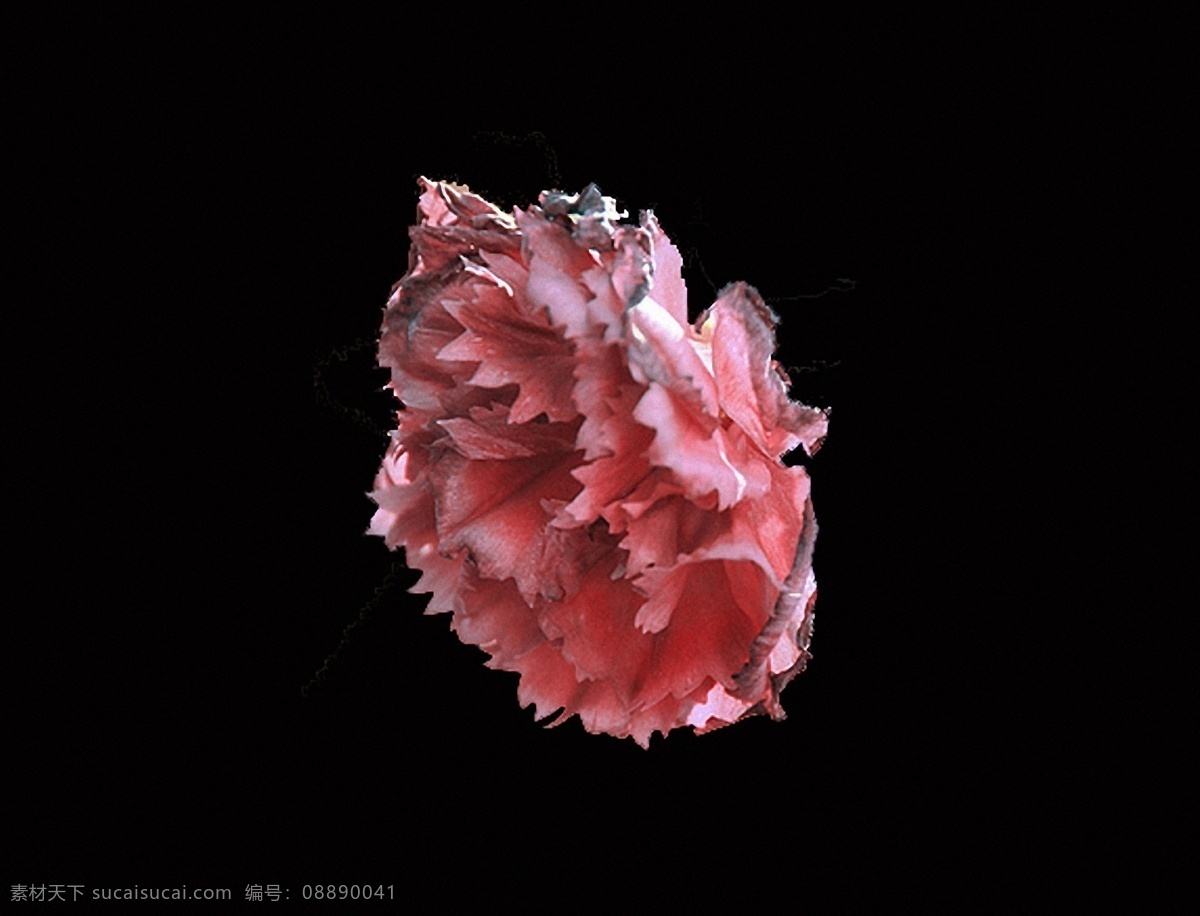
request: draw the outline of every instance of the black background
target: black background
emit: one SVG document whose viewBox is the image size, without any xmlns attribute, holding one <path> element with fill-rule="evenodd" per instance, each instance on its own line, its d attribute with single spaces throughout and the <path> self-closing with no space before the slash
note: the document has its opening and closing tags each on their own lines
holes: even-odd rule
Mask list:
<svg viewBox="0 0 1200 916">
<path fill-rule="evenodd" d="M 1108 91 L 1087 64 L 1063 65 L 1058 37 L 986 18 L 705 22 L 693 31 L 660 29 L 625 11 L 589 25 L 458 18 L 451 10 L 316 17 L 261 4 L 254 11 L 169 19 L 108 13 L 59 21 L 29 14 L 16 122 L 29 153 L 16 171 L 27 234 L 50 247 L 9 350 L 20 436 L 13 517 L 26 527 L 9 593 L 17 627 L 10 662 L 13 833 L 22 840 L 7 883 L 78 883 L 99 887 L 284 885 L 374 883 L 435 907 L 580 908 L 581 893 L 633 907 L 688 893 L 748 905 L 832 899 L 839 911 L 869 898 L 906 912 L 945 902 L 982 912 L 1017 901 L 1066 899 L 1118 852 L 1101 798 L 1114 778 L 1073 750 L 1100 729 L 1076 672 L 1104 650 L 1057 585 L 1083 573 L 1062 545 L 1087 509 L 1060 486 L 1074 460 L 1047 442 L 1073 434 L 1079 393 L 1059 331 L 1083 322 L 1077 279 L 1105 271 L 1106 241 L 1089 210 L 1099 166 L 1083 136 L 1109 140 Z M 753 720 L 700 739 L 680 732 L 646 750 L 568 724 L 545 731 L 515 701 L 516 676 L 492 671 L 404 589 L 416 579 L 365 530 L 390 410 L 371 349 L 390 285 L 403 274 L 419 175 L 458 180 L 506 207 L 529 204 L 544 187 L 597 185 L 633 213 L 651 206 L 683 252 L 693 312 L 735 279 L 753 283 L 781 315 L 779 359 L 792 369 L 797 399 L 833 408 L 828 443 L 809 464 L 820 527 L 815 661 L 785 693 L 786 723 Z M 310 697 L 301 693 L 364 607 L 370 608 Z M 1089 47 L 1094 26 L 1074 24 L 1075 47 Z"/>
</svg>

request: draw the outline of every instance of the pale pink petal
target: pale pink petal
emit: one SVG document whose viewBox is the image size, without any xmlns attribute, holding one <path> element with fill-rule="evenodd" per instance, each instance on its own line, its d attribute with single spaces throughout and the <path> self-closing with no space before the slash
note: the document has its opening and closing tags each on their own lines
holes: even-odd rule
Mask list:
<svg viewBox="0 0 1200 916">
<path fill-rule="evenodd" d="M 683 260 L 677 248 L 662 230 L 656 218 L 650 213 L 645 221 L 645 226 L 651 234 L 653 245 L 653 262 L 654 266 L 653 297 L 680 325 L 688 325 L 688 313 L 686 288 L 682 275 Z"/>
<path fill-rule="evenodd" d="M 647 454 L 652 464 L 672 470 L 690 498 L 700 498 L 716 491 L 722 509 L 734 504 L 745 495 L 748 482 L 743 470 L 734 463 L 726 452 L 723 439 L 716 435 L 718 427 L 715 422 L 694 410 L 675 391 L 653 382 L 646 390 L 633 413 L 633 418 L 642 425 L 657 432 Z"/>
<path fill-rule="evenodd" d="M 809 454 L 815 453 L 827 431 L 827 417 L 824 412 L 798 404 L 787 397 L 787 377 L 772 356 L 775 345 L 772 327 L 777 319 L 752 287 L 740 282 L 726 289 L 700 323 L 712 322 L 713 365 L 719 389 L 722 409 L 774 458 L 801 443 Z"/>
<path fill-rule="evenodd" d="M 681 398 L 715 419 L 720 409 L 716 385 L 711 371 L 692 344 L 693 336 L 691 327 L 680 323 L 661 305 L 652 298 L 645 298 L 628 312 L 631 339 L 630 366 L 635 378 L 643 384 L 654 383 L 673 391 Z"/>
</svg>

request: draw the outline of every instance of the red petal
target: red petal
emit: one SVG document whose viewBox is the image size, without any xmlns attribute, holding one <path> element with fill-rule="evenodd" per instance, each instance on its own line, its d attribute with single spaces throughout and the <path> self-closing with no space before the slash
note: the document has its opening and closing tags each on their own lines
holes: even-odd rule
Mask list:
<svg viewBox="0 0 1200 916">
<path fill-rule="evenodd" d="M 530 604 L 537 595 L 559 596 L 565 588 L 563 569 L 555 568 L 556 553 L 572 552 L 561 543 L 573 534 L 548 526 L 555 513 L 546 509 L 546 500 L 570 501 L 580 488 L 570 472 L 578 463 L 578 454 L 562 449 L 545 455 L 501 461 L 472 461 L 452 451 L 442 456 L 429 474 L 435 497 L 438 531 L 442 550 L 467 549 L 484 577 L 495 579 L 515 578 L 522 595 Z"/>
</svg>

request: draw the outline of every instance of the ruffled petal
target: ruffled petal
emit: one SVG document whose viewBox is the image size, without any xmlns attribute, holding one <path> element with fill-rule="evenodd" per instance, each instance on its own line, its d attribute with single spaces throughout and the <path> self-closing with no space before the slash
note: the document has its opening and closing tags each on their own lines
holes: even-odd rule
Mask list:
<svg viewBox="0 0 1200 916">
<path fill-rule="evenodd" d="M 573 384 L 574 359 L 570 347 L 542 316 L 521 314 L 510 292 L 489 272 L 476 270 L 496 284 L 484 294 L 478 294 L 469 302 L 455 302 L 447 305 L 446 310 L 464 330 L 437 354 L 441 360 L 476 362 L 478 366 L 468 380 L 469 385 L 490 389 L 516 385 L 519 391 L 510 411 L 511 423 L 523 423 L 544 413 L 551 420 L 571 420 L 576 412 L 569 399 L 561 398 L 561 392 Z"/>
<path fill-rule="evenodd" d="M 579 195 L 545 192 L 537 205 L 508 216 L 464 187 L 423 179 L 407 274 L 393 289 L 385 310 L 378 357 L 402 406 L 371 495 L 378 506 L 369 529 L 422 573 L 412 591 L 430 594 L 428 613 L 449 612 L 459 637 L 489 654 L 489 666 L 519 674 L 518 700 L 553 725 L 577 715 L 586 730 L 649 743 L 651 735 L 686 726 L 703 733 L 760 712 L 781 718 L 780 691 L 808 662 L 816 588 L 811 561 L 816 528 L 804 468 L 786 468 L 778 458 L 797 443 L 813 454 L 825 436 L 828 414 L 788 400 L 786 377 L 773 359 L 775 318 L 751 287 L 736 283 L 690 325 L 680 255 L 649 212 L 637 226 L 620 225 L 614 202 L 591 185 Z"/>
<path fill-rule="evenodd" d="M 563 449 L 545 454 L 508 460 L 472 460 L 454 451 L 447 451 L 430 471 L 439 539 L 442 549 L 466 549 L 483 577 L 496 579 L 513 578 L 528 603 L 536 596 L 559 597 L 564 591 L 563 571 L 556 564 L 571 552 L 563 543 L 569 532 L 550 526 L 555 514 L 544 505 L 549 500 L 567 501 L 573 498 L 580 486 L 570 473 L 579 461 L 576 453 Z"/>
<path fill-rule="evenodd" d="M 743 282 L 727 288 L 700 322 L 702 326 L 711 323 L 712 362 L 722 410 L 750 436 L 772 459 L 801 444 L 809 454 L 814 453 L 827 432 L 827 417 L 824 412 L 792 402 L 787 395 L 787 377 L 772 356 L 775 346 L 773 327 L 777 319 L 755 290 Z"/>
</svg>

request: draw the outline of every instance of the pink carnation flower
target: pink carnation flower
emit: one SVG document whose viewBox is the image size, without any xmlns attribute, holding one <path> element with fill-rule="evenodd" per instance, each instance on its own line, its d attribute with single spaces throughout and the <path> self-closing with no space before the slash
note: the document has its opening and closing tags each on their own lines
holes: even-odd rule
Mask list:
<svg viewBox="0 0 1200 916">
<path fill-rule="evenodd" d="M 774 316 L 751 286 L 733 283 L 690 325 L 680 255 L 648 211 L 638 227 L 618 224 L 614 203 L 591 185 L 579 196 L 543 192 L 538 205 L 508 216 L 464 187 L 421 179 L 420 225 L 411 228 L 409 271 L 394 287 L 385 311 L 378 356 L 403 407 L 372 493 L 377 508 L 370 529 L 423 574 L 413 591 L 430 593 L 428 613 L 450 612 L 459 637 L 490 654 L 489 666 L 519 673 L 518 698 L 539 720 L 561 710 L 553 725 L 577 713 L 587 731 L 629 737 L 647 747 L 651 734 L 689 725 L 702 733 L 760 712 L 781 720 L 780 691 L 807 664 L 816 590 L 811 561 L 816 530 L 806 472 L 779 459 L 798 444 L 813 455 L 826 435 L 826 413 L 788 400 L 788 379 L 774 359 Z"/>
</svg>

